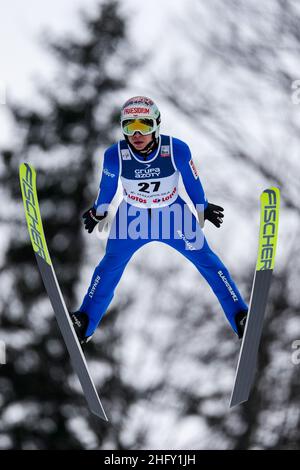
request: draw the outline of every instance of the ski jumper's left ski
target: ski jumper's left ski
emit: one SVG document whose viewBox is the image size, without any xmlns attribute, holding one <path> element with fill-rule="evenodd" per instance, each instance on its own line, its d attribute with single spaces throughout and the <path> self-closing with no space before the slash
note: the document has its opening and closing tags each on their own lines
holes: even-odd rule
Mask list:
<svg viewBox="0 0 300 470">
<path fill-rule="evenodd" d="M 247 319 L 240 352 L 233 389 L 230 402 L 230 408 L 248 400 L 256 369 L 257 357 L 262 331 L 264 317 L 273 270 L 274 266 L 278 232 L 280 193 L 279 189 L 273 187 L 264 191 L 261 195 L 261 206 L 260 229 L 258 255 Z"/>
<path fill-rule="evenodd" d="M 55 314 L 58 324 L 71 359 L 72 364 L 80 382 L 89 407 L 92 413 L 101 418 L 108 421 L 93 381 L 90 375 L 85 358 L 68 313 L 49 254 L 42 224 L 36 186 L 36 172 L 32 165 L 23 162 L 20 166 L 19 172 L 21 188 L 25 211 L 28 228 L 33 248 L 41 275 Z"/>
</svg>

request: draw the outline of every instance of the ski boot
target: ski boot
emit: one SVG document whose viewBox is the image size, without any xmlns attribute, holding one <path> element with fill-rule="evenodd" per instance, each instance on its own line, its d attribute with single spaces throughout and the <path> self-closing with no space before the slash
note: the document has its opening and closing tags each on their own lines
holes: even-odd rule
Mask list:
<svg viewBox="0 0 300 470">
<path fill-rule="evenodd" d="M 86 333 L 89 321 L 88 315 L 83 312 L 78 311 L 74 312 L 70 312 L 70 317 L 74 328 L 78 339 L 81 345 L 85 344 L 91 339 L 92 335 L 88 336 L 87 337 L 85 333 Z"/>
<path fill-rule="evenodd" d="M 239 339 L 242 339 L 243 337 L 244 331 L 245 329 L 248 312 L 247 310 L 242 310 L 235 315 L 235 320 L 237 328 L 237 334 Z"/>
</svg>

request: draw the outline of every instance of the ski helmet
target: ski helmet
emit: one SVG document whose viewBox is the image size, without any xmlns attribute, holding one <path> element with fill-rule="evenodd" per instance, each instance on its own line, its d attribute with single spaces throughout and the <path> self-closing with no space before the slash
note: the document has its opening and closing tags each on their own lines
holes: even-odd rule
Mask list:
<svg viewBox="0 0 300 470">
<path fill-rule="evenodd" d="M 161 119 L 159 110 L 155 103 L 151 99 L 144 96 L 135 96 L 126 101 L 121 110 L 121 127 L 127 141 L 127 136 L 132 135 L 136 132 L 140 132 L 145 135 L 152 134 L 154 140 L 158 140 Z"/>
</svg>

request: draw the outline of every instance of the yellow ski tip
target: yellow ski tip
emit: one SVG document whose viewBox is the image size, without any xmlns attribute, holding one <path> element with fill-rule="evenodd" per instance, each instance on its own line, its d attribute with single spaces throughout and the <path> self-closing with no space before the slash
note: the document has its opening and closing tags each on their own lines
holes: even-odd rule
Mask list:
<svg viewBox="0 0 300 470">
<path fill-rule="evenodd" d="M 260 200 L 261 202 L 260 229 L 258 255 L 256 267 L 257 271 L 269 269 L 272 270 L 274 269 L 276 250 L 278 235 L 279 214 L 280 200 L 280 190 L 275 187 L 270 187 L 262 192 Z"/>
<path fill-rule="evenodd" d="M 34 167 L 26 162 L 19 165 L 19 173 L 20 183 L 24 207 L 28 229 L 34 252 L 41 257 L 50 265 L 52 264 L 48 250 L 43 228 L 37 194 L 36 183 L 36 173 Z"/>
</svg>

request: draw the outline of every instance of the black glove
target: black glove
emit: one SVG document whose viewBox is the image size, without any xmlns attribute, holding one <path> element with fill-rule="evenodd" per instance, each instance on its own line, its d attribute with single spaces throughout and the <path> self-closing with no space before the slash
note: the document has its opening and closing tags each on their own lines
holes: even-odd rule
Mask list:
<svg viewBox="0 0 300 470">
<path fill-rule="evenodd" d="M 223 221 L 224 214 L 223 213 L 224 209 L 221 207 L 217 205 L 210 203 L 208 203 L 208 205 L 204 211 L 204 220 L 208 220 L 212 223 L 217 227 L 219 228 Z"/>
<path fill-rule="evenodd" d="M 96 214 L 96 208 L 92 207 L 81 216 L 84 220 L 85 229 L 89 232 L 87 233 L 92 233 L 92 232 L 97 224 L 107 216 L 107 211 L 105 212 L 103 216 L 97 215 Z"/>
</svg>

